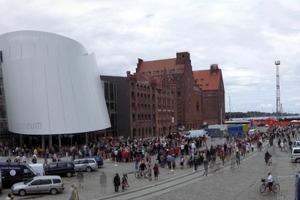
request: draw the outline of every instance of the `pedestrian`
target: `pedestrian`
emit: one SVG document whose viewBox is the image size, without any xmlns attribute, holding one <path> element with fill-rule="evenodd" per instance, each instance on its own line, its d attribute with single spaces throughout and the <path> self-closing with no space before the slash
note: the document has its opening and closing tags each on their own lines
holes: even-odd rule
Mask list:
<svg viewBox="0 0 300 200">
<path fill-rule="evenodd" d="M 204 170 L 203 177 L 204 175 L 207 176 L 208 174 L 208 160 L 206 158 L 203 160 L 204 166 Z"/>
<path fill-rule="evenodd" d="M 36 154 L 33 154 L 32 161 L 33 164 L 37 163 L 37 158 Z"/>
<path fill-rule="evenodd" d="M 80 169 L 77 173 L 77 176 L 76 177 L 78 181 L 78 187 L 83 188 L 82 184 L 83 182 L 84 176 L 82 171 Z"/>
<path fill-rule="evenodd" d="M 135 169 L 138 170 L 140 159 L 139 155 L 136 153 L 136 155 L 134 159 L 135 163 Z"/>
<path fill-rule="evenodd" d="M 11 193 L 9 193 L 5 199 L 6 200 L 13 200 L 14 198 L 13 194 Z"/>
<path fill-rule="evenodd" d="M 180 159 L 180 164 L 182 170 L 184 167 L 184 156 L 182 155 Z"/>
<path fill-rule="evenodd" d="M 152 172 L 151 163 L 148 163 L 147 165 L 147 169 L 148 177 L 149 181 L 152 181 Z"/>
<path fill-rule="evenodd" d="M 122 191 L 123 191 L 129 187 L 128 183 L 128 179 L 127 174 L 123 174 L 121 185 L 122 187 Z"/>
<path fill-rule="evenodd" d="M 240 165 L 240 152 L 238 150 L 236 153 L 236 161 L 237 165 Z"/>
<path fill-rule="evenodd" d="M 159 168 L 157 163 L 156 162 L 153 168 L 154 174 L 154 180 L 158 180 Z"/>
<path fill-rule="evenodd" d="M 113 180 L 114 185 L 115 189 L 115 192 L 118 192 L 119 191 L 120 181 L 121 183 L 120 178 L 120 177 L 118 173 L 117 172 Z"/>
<path fill-rule="evenodd" d="M 22 162 L 25 163 L 26 163 L 26 158 L 25 153 L 22 157 Z"/>
<path fill-rule="evenodd" d="M 107 182 L 107 178 L 105 173 L 103 171 L 100 176 L 100 187 L 101 185 L 100 189 L 101 189 L 103 193 L 106 193 Z"/>
<path fill-rule="evenodd" d="M 78 192 L 76 187 L 72 184 L 71 187 L 71 195 L 69 199 L 70 200 L 79 200 L 79 197 Z"/>
</svg>

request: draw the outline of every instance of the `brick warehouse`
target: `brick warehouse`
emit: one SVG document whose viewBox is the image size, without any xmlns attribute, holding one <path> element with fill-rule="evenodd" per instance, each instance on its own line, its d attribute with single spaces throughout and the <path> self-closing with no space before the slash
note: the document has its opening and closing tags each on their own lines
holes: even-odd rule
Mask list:
<svg viewBox="0 0 300 200">
<path fill-rule="evenodd" d="M 120 121 L 120 117 L 125 121 L 129 121 L 130 127 L 125 129 L 129 131 L 107 130 L 107 134 L 114 132 L 113 136 L 147 137 L 154 136 L 161 136 L 176 131 L 181 128 L 185 130 L 198 129 L 206 124 L 219 123 L 224 120 L 225 115 L 218 112 L 225 111 L 224 105 L 226 104 L 219 101 L 224 101 L 224 90 L 221 70 L 217 67 L 216 71 L 210 74 L 211 70 L 205 70 L 193 71 L 189 52 L 181 52 L 176 54 L 176 58 L 148 61 L 138 60 L 136 71 L 132 75 L 128 70 L 127 77 L 122 77 L 122 84 L 118 83 L 111 77 L 106 77 L 105 81 L 115 82 L 118 95 L 117 108 L 121 108 L 128 107 L 128 115 L 120 110 L 116 111 L 118 117 L 116 127 L 125 126 L 127 125 Z M 206 80 L 205 84 L 213 86 L 218 85 L 221 87 L 210 87 L 210 91 L 199 80 Z M 124 85 L 127 81 L 128 91 L 124 92 Z M 123 98 L 127 98 L 130 100 L 122 101 L 119 100 Z M 105 77 L 101 76 L 102 80 Z M 217 76 L 214 76 L 216 72 Z"/>
</svg>

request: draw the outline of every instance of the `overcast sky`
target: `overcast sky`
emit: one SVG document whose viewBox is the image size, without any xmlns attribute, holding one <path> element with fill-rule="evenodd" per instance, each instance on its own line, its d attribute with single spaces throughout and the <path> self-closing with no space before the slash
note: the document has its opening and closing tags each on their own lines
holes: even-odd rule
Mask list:
<svg viewBox="0 0 300 200">
<path fill-rule="evenodd" d="M 0 28 L 0 35 L 9 32 L 23 30 L 34 30 L 50 32 L 71 38 L 81 43 L 90 52 L 96 54 L 100 75 L 107 75 L 126 76 L 126 71 L 135 72 L 136 64 L 139 57 L 145 61 L 172 58 L 176 58 L 176 52 L 190 52 L 193 70 L 209 69 L 211 64 L 218 64 L 222 70 L 225 89 L 226 112 L 245 112 L 249 111 L 276 112 L 276 67 L 274 61 L 280 60 L 280 94 L 283 111 L 291 113 L 300 113 L 300 0 L 153 0 L 28 0 L 24 1 L 10 0 L 0 0 L 0 11 L 1 15 Z"/>
</svg>

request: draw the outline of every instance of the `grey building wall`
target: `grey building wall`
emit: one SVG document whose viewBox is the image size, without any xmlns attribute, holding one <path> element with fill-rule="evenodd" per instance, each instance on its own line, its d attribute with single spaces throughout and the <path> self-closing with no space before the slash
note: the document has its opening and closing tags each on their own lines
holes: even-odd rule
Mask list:
<svg viewBox="0 0 300 200">
<path fill-rule="evenodd" d="M 117 123 L 116 127 L 113 127 L 113 123 L 111 129 L 116 129 L 116 131 L 112 130 L 112 131 L 117 132 L 112 136 L 122 136 L 126 137 L 130 136 L 130 110 L 129 93 L 128 82 L 127 77 L 107 76 L 101 75 L 100 77 L 103 82 L 111 83 L 115 85 L 116 97 L 116 106 L 116 112 L 117 120 L 116 118 Z M 111 115 L 111 110 L 108 106 L 108 110 L 110 117 Z M 106 93 L 107 88 L 104 88 L 104 89 Z M 109 100 L 105 96 L 106 101 Z M 110 132 L 109 128 L 106 132 Z M 108 91 L 112 93 L 112 90 Z"/>
</svg>

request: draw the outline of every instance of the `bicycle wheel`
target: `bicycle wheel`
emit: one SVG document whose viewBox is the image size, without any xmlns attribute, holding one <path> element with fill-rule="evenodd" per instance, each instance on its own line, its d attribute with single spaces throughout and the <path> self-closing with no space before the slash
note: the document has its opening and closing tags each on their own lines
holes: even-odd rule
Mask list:
<svg viewBox="0 0 300 200">
<path fill-rule="evenodd" d="M 140 177 L 141 179 L 141 174 L 138 170 L 136 173 L 135 171 L 135 177 L 139 179 Z"/>
<path fill-rule="evenodd" d="M 267 186 L 263 183 L 260 187 L 259 189 L 260 193 L 264 193 L 265 192 L 267 187 L 265 187 Z"/>
<path fill-rule="evenodd" d="M 280 191 L 280 185 L 277 183 L 273 185 L 273 191 L 276 193 Z"/>
</svg>

